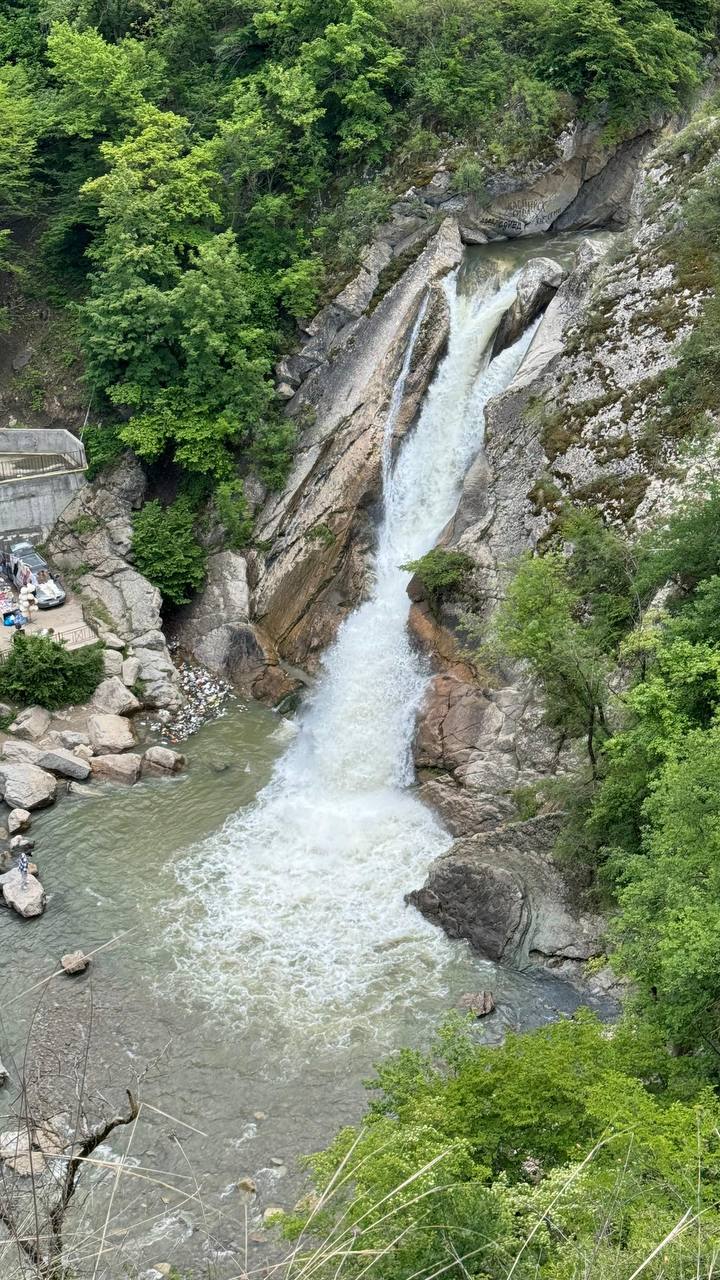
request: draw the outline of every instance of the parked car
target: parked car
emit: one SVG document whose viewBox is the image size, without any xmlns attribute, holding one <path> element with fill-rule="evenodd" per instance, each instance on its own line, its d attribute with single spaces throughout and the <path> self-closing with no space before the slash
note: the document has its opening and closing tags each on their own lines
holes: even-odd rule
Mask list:
<svg viewBox="0 0 720 1280">
<path fill-rule="evenodd" d="M 48 609 L 61 606 L 65 601 L 66 593 L 60 579 L 53 573 L 44 559 L 29 542 L 20 542 L 10 546 L 3 554 L 5 572 L 9 580 L 18 590 L 24 586 L 33 586 L 35 594 L 35 598 L 39 609 Z"/>
</svg>

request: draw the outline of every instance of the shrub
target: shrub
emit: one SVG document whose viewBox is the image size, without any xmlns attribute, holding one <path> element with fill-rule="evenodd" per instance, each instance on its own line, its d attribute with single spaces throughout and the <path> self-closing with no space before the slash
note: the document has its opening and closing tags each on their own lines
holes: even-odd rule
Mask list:
<svg viewBox="0 0 720 1280">
<path fill-rule="evenodd" d="M 83 703 L 91 697 L 103 677 L 102 647 L 98 644 L 71 651 L 50 637 L 28 634 L 15 636 L 10 653 L 0 669 L 0 694 L 21 706 L 40 705 L 51 711 L 70 704 Z"/>
<path fill-rule="evenodd" d="M 133 519 L 133 550 L 136 567 L 161 591 L 164 601 L 178 606 L 187 603 L 204 578 L 206 554 L 195 536 L 195 510 L 187 498 L 179 498 L 170 506 L 164 507 L 156 500 L 146 503 Z"/>
<path fill-rule="evenodd" d="M 416 575 L 427 592 L 432 608 L 438 608 L 441 602 L 450 596 L 459 594 L 469 573 L 474 569 L 474 562 L 470 556 L 462 552 L 450 551 L 440 548 L 435 548 L 419 559 L 405 564 L 401 568 Z"/>
<path fill-rule="evenodd" d="M 214 503 L 217 514 L 226 532 L 228 545 L 235 549 L 245 546 L 249 541 L 252 533 L 253 521 L 244 491 L 243 481 L 239 479 L 219 483 L 214 494 Z"/>
</svg>

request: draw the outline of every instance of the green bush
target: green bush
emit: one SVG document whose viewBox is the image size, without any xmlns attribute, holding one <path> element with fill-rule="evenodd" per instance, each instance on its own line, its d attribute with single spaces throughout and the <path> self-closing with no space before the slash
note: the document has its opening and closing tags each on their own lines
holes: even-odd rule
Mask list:
<svg viewBox="0 0 720 1280">
<path fill-rule="evenodd" d="M 197 540 L 195 532 L 196 511 L 187 498 L 181 497 L 168 507 L 164 507 L 156 500 L 145 504 L 133 519 L 133 553 L 136 566 L 161 592 L 164 601 L 177 605 L 186 604 L 205 578 L 206 553 Z"/>
<path fill-rule="evenodd" d="M 468 576 L 475 569 L 475 563 L 471 557 L 465 553 L 439 548 L 435 548 L 419 559 L 405 564 L 401 568 L 416 575 L 427 593 L 432 607 L 436 609 L 446 599 L 460 594 Z"/>
<path fill-rule="evenodd" d="M 98 644 L 71 651 L 50 637 L 29 634 L 15 635 L 9 655 L 0 668 L 0 695 L 21 706 L 40 705 L 51 711 L 72 704 L 82 703 L 90 699 L 103 677 L 102 647 Z"/>
<path fill-rule="evenodd" d="M 240 478 L 235 480 L 222 482 L 216 488 L 213 496 L 214 506 L 226 533 L 228 546 L 238 549 L 248 544 L 252 535 L 253 521 L 245 495 L 243 482 Z"/>
</svg>

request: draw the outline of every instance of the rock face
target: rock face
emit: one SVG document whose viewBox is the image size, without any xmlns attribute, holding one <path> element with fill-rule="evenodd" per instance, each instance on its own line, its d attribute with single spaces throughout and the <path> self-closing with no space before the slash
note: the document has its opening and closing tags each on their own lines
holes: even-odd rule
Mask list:
<svg viewBox="0 0 720 1280">
<path fill-rule="evenodd" d="M 133 746 L 135 741 L 132 729 L 128 723 L 123 717 L 113 714 L 94 714 L 89 718 L 88 727 L 91 745 L 95 752 L 100 753 L 121 752 Z"/>
<path fill-rule="evenodd" d="M 493 343 L 492 356 L 496 355 L 515 343 L 545 309 L 557 292 L 566 274 L 561 265 L 549 258 L 540 257 L 531 260 L 521 271 L 517 284 L 517 295 L 515 301 L 502 317 Z"/>
<path fill-rule="evenodd" d="M 146 481 L 139 463 L 127 456 L 109 472 L 82 490 L 65 511 L 48 539 L 48 553 L 58 568 L 76 577 L 79 594 L 95 604 L 97 619 L 94 624 L 107 647 L 114 649 L 130 644 L 139 663 L 139 677 L 143 683 L 143 705 L 176 709 L 182 702 L 178 676 L 169 654 L 162 630 L 160 593 L 132 565 L 132 513 L 142 505 L 146 491 Z"/>
<path fill-rule="evenodd" d="M 486 621 L 503 595 L 518 556 L 543 544 L 564 504 L 595 508 L 611 523 L 640 529 L 652 514 L 666 510 L 682 489 L 671 437 L 653 454 L 649 435 L 659 411 L 659 376 L 676 362 L 678 345 L 691 330 L 704 296 L 680 287 L 666 248 L 665 231 L 677 216 L 678 193 L 694 181 L 698 167 L 715 161 L 720 120 L 704 118 L 705 145 L 689 142 L 686 155 L 677 138 L 649 156 L 637 175 L 631 233 L 609 258 L 601 241 L 583 242 L 573 270 L 550 300 L 520 370 L 506 392 L 487 405 L 485 449 L 467 474 L 455 516 L 443 536 L 442 545 L 465 553 L 475 565 L 468 579 L 479 618 Z M 433 867 L 427 884 L 411 898 L 429 916 L 494 959 L 538 960 L 576 977 L 584 960 L 602 947 L 602 922 L 575 910 L 551 856 L 557 818 L 518 823 L 517 792 L 573 764 L 576 750 L 544 725 L 543 706 L 520 669 L 498 670 L 491 688 L 473 670 L 460 670 L 454 658 L 456 616 L 447 608 L 433 627 L 413 628 L 431 654 L 436 668 L 417 727 L 415 751 L 423 798 L 438 811 L 458 841 Z M 613 184 L 610 166 L 591 180 L 568 208 L 568 219 L 582 220 Z M 631 162 L 630 146 L 613 163 L 615 171 Z M 677 469 L 668 480 L 668 463 Z"/>
<path fill-rule="evenodd" d="M 46 904 L 46 897 L 42 886 L 35 876 L 28 873 L 24 881 L 20 871 L 15 868 L 0 876 L 0 884 L 5 905 L 10 907 L 20 915 L 26 918 L 36 917 L 44 912 Z"/>
<path fill-rule="evenodd" d="M 29 811 L 51 805 L 56 800 L 57 788 L 56 779 L 49 773 L 33 764 L 27 763 L 7 763 L 3 761 L 0 765 L 0 791 L 5 801 L 10 807 Z"/>
<path fill-rule="evenodd" d="M 173 624 L 173 636 L 182 651 L 186 652 L 210 671 L 227 679 L 259 700 L 277 703 L 297 686 L 283 671 L 275 648 L 259 627 L 250 624 L 252 595 L 248 579 L 248 562 L 242 554 L 227 549 L 208 556 L 205 584 L 191 604 L 179 612 Z"/>
<path fill-rule="evenodd" d="M 313 669 L 347 611 L 363 596 L 374 533 L 368 509 L 378 497 L 385 426 L 393 393 L 412 335 L 415 340 L 403 398 L 394 425 L 393 441 L 396 445 L 413 419 L 448 335 L 448 309 L 440 281 L 460 260 L 462 250 L 455 222 L 445 221 L 415 262 L 372 312 L 347 320 L 325 344 L 324 364 L 309 374 L 288 407 L 302 424 L 294 467 L 283 492 L 267 504 L 258 521 L 258 539 L 272 541 L 272 553 L 258 562 L 253 617 L 284 659 Z"/>
<path fill-rule="evenodd" d="M 552 861 L 551 852 L 562 822 L 557 816 L 513 823 L 456 842 L 451 849 L 432 864 L 425 887 L 408 895 L 408 899 L 452 937 L 466 938 L 479 953 L 491 960 L 520 962 L 527 959 L 562 971 L 567 977 L 577 976 L 585 961 L 601 952 L 604 929 L 603 919 L 577 911 L 569 904 L 566 881 Z"/>
</svg>

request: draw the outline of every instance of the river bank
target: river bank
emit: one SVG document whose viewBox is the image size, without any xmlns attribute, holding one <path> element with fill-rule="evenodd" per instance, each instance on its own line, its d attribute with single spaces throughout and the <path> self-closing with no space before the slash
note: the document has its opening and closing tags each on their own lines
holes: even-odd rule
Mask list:
<svg viewBox="0 0 720 1280">
<path fill-rule="evenodd" d="M 474 957 L 466 943 L 452 943 L 401 901 L 407 874 L 401 866 L 393 870 L 402 929 L 363 933 L 362 902 L 357 903 L 356 963 L 361 973 L 375 972 L 375 984 L 347 999 L 343 973 L 328 965 L 325 986 L 304 996 L 273 986 L 270 952 L 265 966 L 248 964 L 248 937 L 230 951 L 208 945 L 206 912 L 176 873 L 191 859 L 211 884 L 223 883 L 220 854 L 201 842 L 223 830 L 222 824 L 264 786 L 292 731 L 280 717 L 255 704 L 241 704 L 187 740 L 188 772 L 171 779 L 143 780 L 131 789 L 99 788 L 89 800 L 69 797 L 62 806 L 36 815 L 35 830 L 53 870 L 49 909 L 42 919 L 28 924 L 4 911 L 0 917 L 3 946 L 12 949 L 15 960 L 4 989 L 1 1054 L 12 1081 L 0 1096 L 0 1111 L 15 1097 L 30 1020 L 35 1016 L 27 1071 L 41 1070 L 58 1106 L 67 1106 L 67 1076 L 91 1016 L 93 1024 L 88 1089 L 114 1099 L 146 1064 L 155 1062 L 141 1090 L 148 1102 L 177 1119 L 177 1123 L 147 1111 L 133 1144 L 130 1163 L 162 1170 L 162 1179 L 181 1188 L 175 1196 L 165 1187 L 144 1186 L 140 1209 L 136 1184 L 124 1179 L 112 1211 L 112 1228 L 123 1247 L 118 1259 L 146 1271 L 154 1261 L 199 1267 L 218 1255 L 218 1275 L 232 1275 L 244 1247 L 246 1209 L 251 1252 L 260 1263 L 268 1248 L 261 1215 L 270 1204 L 290 1208 L 304 1186 L 296 1158 L 324 1144 L 341 1123 L 355 1121 L 363 1107 L 363 1082 L 377 1060 L 398 1044 L 425 1045 L 464 992 L 484 988 L 494 992 L 498 1010 L 482 1025 L 482 1034 L 497 1040 L 507 1027 L 539 1025 L 575 1008 L 581 998 L 561 982 L 497 968 Z M 15 999 L 56 968 L 59 955 L 78 946 L 88 952 L 127 931 L 132 931 L 97 956 L 86 976 L 57 978 L 41 993 Z M 101 1222 L 113 1181 L 105 1177 L 94 1189 L 90 1213 Z M 188 1159 L 202 1189 L 200 1201 L 185 1202 Z M 256 918 L 258 949 L 273 920 Z M 258 1196 L 247 1196 L 236 1184 L 248 1177 L 256 1184 Z M 349 882 L 324 887 L 341 899 L 353 885 Z M 238 917 L 243 918 L 243 878 L 236 887 Z"/>
</svg>

